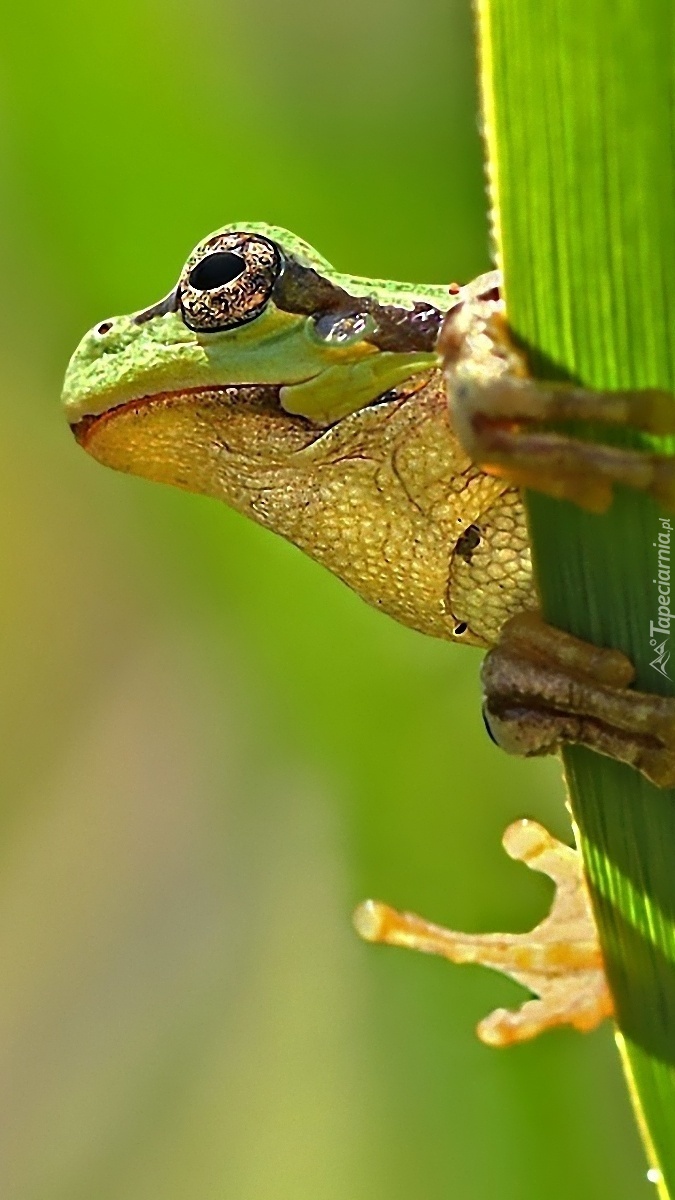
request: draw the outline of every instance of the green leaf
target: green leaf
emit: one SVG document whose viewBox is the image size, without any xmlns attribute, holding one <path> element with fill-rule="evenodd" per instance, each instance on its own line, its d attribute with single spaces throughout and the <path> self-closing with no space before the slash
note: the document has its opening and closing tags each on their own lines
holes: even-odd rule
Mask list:
<svg viewBox="0 0 675 1200">
<path fill-rule="evenodd" d="M 536 374 L 572 377 L 596 387 L 675 386 L 675 139 L 673 134 L 675 83 L 675 12 L 671 0 L 586 0 L 583 6 L 564 0 L 483 0 L 479 6 L 485 111 L 498 248 L 504 271 L 509 321 L 531 351 Z M 661 1169 L 660 1195 L 675 1195 L 675 793 L 655 790 L 632 770 L 577 747 L 564 752 L 565 768 L 617 1012 L 619 1035 L 631 1091 L 653 1166 Z M 657 541 L 662 513 L 648 497 L 621 492 L 606 516 L 589 515 L 567 504 L 532 495 L 528 499 L 536 572 L 546 618 L 595 643 L 624 649 L 636 664 L 638 687 L 672 694 L 672 684 L 650 665 L 656 655 L 649 628 L 657 613 Z"/>
</svg>

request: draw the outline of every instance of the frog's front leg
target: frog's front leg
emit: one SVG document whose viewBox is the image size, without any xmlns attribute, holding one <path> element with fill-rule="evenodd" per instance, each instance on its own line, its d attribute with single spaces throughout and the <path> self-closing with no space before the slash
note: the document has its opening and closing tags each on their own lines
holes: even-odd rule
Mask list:
<svg viewBox="0 0 675 1200">
<path fill-rule="evenodd" d="M 562 382 L 542 382 L 529 378 L 525 356 L 510 340 L 500 299 L 470 284 L 466 300 L 447 313 L 438 344 L 443 356 L 452 423 L 469 456 L 488 473 L 508 478 L 512 484 L 571 501 L 593 512 L 605 512 L 611 502 L 615 484 L 647 491 L 668 508 L 675 508 L 675 456 L 586 440 L 560 431 L 559 426 L 572 421 L 630 428 L 638 432 L 658 436 L 675 435 L 675 397 L 658 389 L 599 391 Z"/>
<path fill-rule="evenodd" d="M 488 472 L 505 476 L 513 483 L 572 501 L 591 511 L 602 512 L 610 505 L 616 483 L 645 490 L 669 507 L 675 507 L 675 456 L 584 441 L 550 426 L 584 422 L 623 426 L 657 436 L 675 433 L 675 397 L 660 390 L 601 392 L 562 383 L 541 383 L 528 377 L 525 357 L 509 338 L 498 290 L 479 279 L 466 289 L 466 299 L 447 314 L 438 347 L 443 354 L 452 424 L 469 455 Z M 635 674 L 627 657 L 615 651 L 604 651 L 545 625 L 534 613 L 526 613 L 512 619 L 502 629 L 497 646 L 486 657 L 483 672 L 486 724 L 494 740 L 510 753 L 536 755 L 554 752 L 564 743 L 579 743 L 633 766 L 658 786 L 675 786 L 675 699 L 640 693 L 629 687 Z"/>
<path fill-rule="evenodd" d="M 493 1046 L 504 1046 L 527 1040 L 552 1027 L 569 1024 L 582 1031 L 593 1029 L 614 1010 L 607 985 L 597 933 L 577 852 L 552 837 L 541 825 L 524 819 L 509 826 L 502 841 L 508 855 L 549 876 L 557 886 L 549 914 L 528 934 L 466 934 L 440 927 L 410 913 L 401 913 L 379 902 L 367 901 L 354 913 L 357 931 L 367 940 L 401 946 L 440 955 L 456 963 L 478 963 L 504 973 L 532 991 L 539 999 L 528 1000 L 517 1010 L 498 1009 L 479 1023 L 477 1031 L 482 1041 Z"/>
<path fill-rule="evenodd" d="M 601 649 L 544 623 L 535 612 L 516 615 L 503 628 L 497 646 L 487 654 L 483 664 L 484 714 L 486 725 L 493 740 L 510 754 L 537 756 L 556 752 L 565 743 L 581 744 L 632 766 L 659 787 L 675 787 L 675 700 L 630 689 L 634 673 L 630 660 L 619 651 Z"/>
</svg>

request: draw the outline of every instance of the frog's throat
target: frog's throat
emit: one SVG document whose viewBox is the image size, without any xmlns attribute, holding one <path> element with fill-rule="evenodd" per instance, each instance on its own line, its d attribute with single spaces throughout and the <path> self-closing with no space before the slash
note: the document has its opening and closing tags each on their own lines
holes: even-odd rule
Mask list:
<svg viewBox="0 0 675 1200">
<path fill-rule="evenodd" d="M 448 564 L 462 501 L 450 483 L 470 465 L 452 437 L 440 370 L 425 379 L 417 375 L 412 385 L 323 429 L 306 419 L 283 412 L 277 386 L 202 387 L 154 395 L 81 420 L 74 425 L 75 434 L 91 456 L 109 468 L 218 499 L 295 544 L 376 607 L 409 626 L 438 637 L 451 637 L 457 621 L 448 603 Z M 465 640 L 483 643 L 470 633 Z"/>
<path fill-rule="evenodd" d="M 233 393 L 239 393 L 243 396 L 254 390 L 259 398 L 264 399 L 266 405 L 270 411 L 280 411 L 279 393 L 281 389 L 277 386 L 221 385 L 199 386 L 152 394 L 122 402 L 100 413 L 86 414 L 71 422 L 70 428 L 78 443 L 105 464 L 124 470 L 116 461 L 109 462 L 107 456 L 95 452 L 94 445 L 97 437 L 105 430 L 106 426 L 114 425 L 120 417 L 137 417 L 140 422 L 145 411 L 159 407 L 183 403 L 188 407 L 192 399 L 196 403 L 205 395 L 221 395 L 231 397 Z"/>
</svg>

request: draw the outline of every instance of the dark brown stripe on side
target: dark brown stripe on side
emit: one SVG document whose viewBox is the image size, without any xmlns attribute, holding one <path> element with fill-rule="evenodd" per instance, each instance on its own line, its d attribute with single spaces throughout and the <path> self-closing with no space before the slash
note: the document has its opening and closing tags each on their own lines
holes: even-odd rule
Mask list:
<svg viewBox="0 0 675 1200">
<path fill-rule="evenodd" d="M 373 296 L 354 297 L 322 276 L 314 269 L 303 265 L 291 255 L 284 255 L 282 270 L 274 285 L 272 297 L 277 307 L 288 312 L 319 316 L 329 313 L 346 316 L 362 313 L 369 313 L 376 322 L 377 329 L 364 339 L 382 350 L 406 353 L 434 350 L 444 314 L 430 304 L 416 303 L 412 309 L 379 304 Z"/>
<path fill-rule="evenodd" d="M 169 294 L 153 306 L 136 314 L 133 319 L 135 324 L 142 324 L 156 317 L 168 314 L 179 310 L 179 290 L 177 285 Z"/>
</svg>

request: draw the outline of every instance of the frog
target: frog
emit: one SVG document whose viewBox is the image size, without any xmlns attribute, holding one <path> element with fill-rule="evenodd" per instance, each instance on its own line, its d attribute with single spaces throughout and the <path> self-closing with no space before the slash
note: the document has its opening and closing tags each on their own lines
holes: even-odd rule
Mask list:
<svg viewBox="0 0 675 1200">
<path fill-rule="evenodd" d="M 509 753 L 537 757 L 576 743 L 629 764 L 661 788 L 675 785 L 675 700 L 635 690 L 633 664 L 618 650 L 593 646 L 543 622 L 533 575 L 523 491 L 529 487 L 600 513 L 610 505 L 617 485 L 642 489 L 670 508 L 675 507 L 675 462 L 659 452 L 616 446 L 610 431 L 625 426 L 655 436 L 675 433 L 673 397 L 659 390 L 599 392 L 572 384 L 533 380 L 525 353 L 508 330 L 500 272 L 490 270 L 466 284 L 415 284 L 338 273 L 312 246 L 288 230 L 258 222 L 234 222 L 210 234 L 194 247 L 169 294 L 146 309 L 100 321 L 82 338 L 68 365 L 61 400 L 76 442 L 100 464 L 221 500 L 297 546 L 384 614 L 425 635 L 482 648 L 483 715 L 489 736 Z M 523 935 L 458 935 L 372 900 L 357 910 L 356 927 L 365 939 L 410 946 L 463 961 L 481 961 L 514 975 L 540 996 L 514 1012 L 494 1014 L 478 1031 L 490 1045 L 508 1045 L 561 1023 L 590 1029 L 613 1010 L 578 854 L 531 823 L 507 830 L 506 851 L 552 876 L 558 889 L 550 916 L 523 942 Z M 589 421 L 609 431 L 606 443 L 584 439 L 578 428 Z"/>
</svg>

